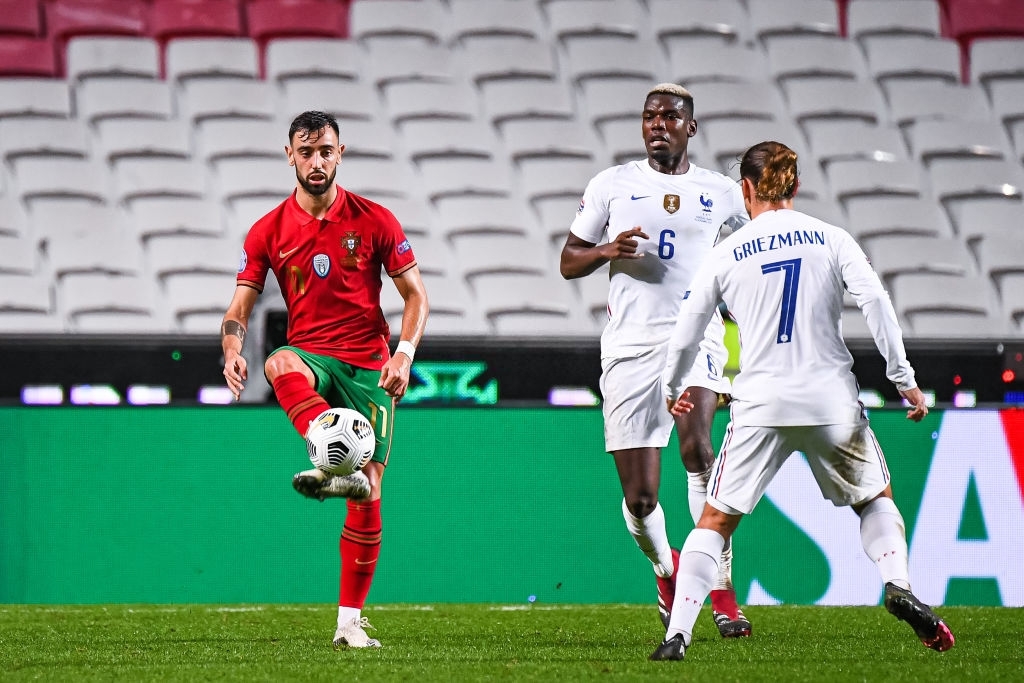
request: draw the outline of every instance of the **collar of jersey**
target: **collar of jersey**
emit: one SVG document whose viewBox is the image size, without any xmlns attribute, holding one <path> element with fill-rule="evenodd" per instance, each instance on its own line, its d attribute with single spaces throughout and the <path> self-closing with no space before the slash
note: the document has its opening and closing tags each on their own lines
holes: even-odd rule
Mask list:
<svg viewBox="0 0 1024 683">
<path fill-rule="evenodd" d="M 298 190 L 293 190 L 286 203 L 292 218 L 298 223 L 303 226 L 319 221 L 307 212 L 298 204 L 296 196 Z M 335 200 L 329 208 L 324 218 L 327 221 L 336 223 L 341 222 L 341 216 L 345 202 L 346 192 L 340 185 L 337 186 L 338 192 Z"/>
</svg>

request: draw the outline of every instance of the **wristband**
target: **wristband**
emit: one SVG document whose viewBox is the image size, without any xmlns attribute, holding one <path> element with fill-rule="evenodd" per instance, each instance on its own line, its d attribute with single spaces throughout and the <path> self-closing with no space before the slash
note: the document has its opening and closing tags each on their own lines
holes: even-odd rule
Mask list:
<svg viewBox="0 0 1024 683">
<path fill-rule="evenodd" d="M 395 353 L 403 353 L 409 357 L 410 361 L 414 359 L 416 348 L 412 343 L 406 340 L 401 340 L 397 345 Z"/>
</svg>

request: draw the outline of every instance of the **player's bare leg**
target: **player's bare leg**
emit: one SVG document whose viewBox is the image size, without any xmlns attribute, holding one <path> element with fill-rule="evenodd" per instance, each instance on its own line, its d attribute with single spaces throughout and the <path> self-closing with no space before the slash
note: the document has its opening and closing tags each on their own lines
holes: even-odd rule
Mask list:
<svg viewBox="0 0 1024 683">
<path fill-rule="evenodd" d="M 674 595 L 675 558 L 677 554 L 669 546 L 664 513 L 658 501 L 658 491 L 660 484 L 660 449 L 652 447 L 619 450 L 612 453 L 623 490 L 622 512 L 628 530 L 640 549 L 651 562 L 655 575 L 658 588 L 659 611 L 663 623 L 667 623 L 668 615 Z"/>
<path fill-rule="evenodd" d="M 693 386 L 688 388 L 694 408 L 690 413 L 676 418 L 676 424 L 682 461 L 687 473 L 689 510 L 696 525 L 703 511 L 715 455 L 710 438 L 715 412 L 720 404 L 720 396 L 711 389 Z M 712 616 L 723 638 L 750 636 L 752 629 L 751 624 L 738 606 L 731 576 L 733 551 L 730 537 L 727 541 L 718 564 L 718 576 L 711 590 Z"/>
</svg>

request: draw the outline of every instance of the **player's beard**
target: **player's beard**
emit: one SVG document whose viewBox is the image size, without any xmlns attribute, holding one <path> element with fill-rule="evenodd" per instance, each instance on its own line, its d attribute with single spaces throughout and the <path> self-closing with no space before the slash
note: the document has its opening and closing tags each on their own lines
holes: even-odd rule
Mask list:
<svg viewBox="0 0 1024 683">
<path fill-rule="evenodd" d="M 336 174 L 336 168 L 330 175 L 326 177 L 326 182 L 319 186 L 312 185 L 296 171 L 297 180 L 304 190 L 309 194 L 313 196 L 319 196 L 324 194 L 333 186 Z"/>
</svg>

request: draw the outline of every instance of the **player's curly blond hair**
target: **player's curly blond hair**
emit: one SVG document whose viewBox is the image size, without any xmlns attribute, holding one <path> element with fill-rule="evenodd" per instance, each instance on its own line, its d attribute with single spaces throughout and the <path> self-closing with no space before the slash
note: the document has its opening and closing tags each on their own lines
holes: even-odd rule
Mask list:
<svg viewBox="0 0 1024 683">
<path fill-rule="evenodd" d="M 764 141 L 749 148 L 742 158 L 740 166 L 740 175 L 754 183 L 757 200 L 775 203 L 792 198 L 795 194 L 798 184 L 798 157 L 795 151 L 782 143 L 774 141 Z"/>
</svg>

